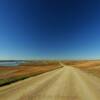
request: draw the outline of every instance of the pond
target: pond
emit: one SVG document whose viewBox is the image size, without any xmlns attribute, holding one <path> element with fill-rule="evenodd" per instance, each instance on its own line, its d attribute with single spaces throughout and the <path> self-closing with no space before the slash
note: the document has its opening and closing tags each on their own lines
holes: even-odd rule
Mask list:
<svg viewBox="0 0 100 100">
<path fill-rule="evenodd" d="M 4 62 L 0 61 L 0 66 L 11 66 L 12 67 L 17 66 L 22 63 L 24 62 L 19 61 L 21 62 L 13 61 L 14 62 L 9 61 L 11 62 L 7 61 L 8 62 L 2 61 Z"/>
</svg>

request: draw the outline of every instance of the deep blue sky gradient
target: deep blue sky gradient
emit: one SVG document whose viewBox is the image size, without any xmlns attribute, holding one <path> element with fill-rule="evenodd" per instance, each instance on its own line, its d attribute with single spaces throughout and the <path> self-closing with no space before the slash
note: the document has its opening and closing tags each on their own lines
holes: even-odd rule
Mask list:
<svg viewBox="0 0 100 100">
<path fill-rule="evenodd" d="M 99 59 L 100 57 L 100 1 L 98 0 L 46 0 L 0 0 L 0 59 Z"/>
</svg>

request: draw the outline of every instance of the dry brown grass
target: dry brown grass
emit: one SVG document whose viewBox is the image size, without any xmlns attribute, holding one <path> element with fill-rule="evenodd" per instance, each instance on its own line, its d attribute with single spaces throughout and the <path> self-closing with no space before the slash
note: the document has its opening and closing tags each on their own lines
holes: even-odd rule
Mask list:
<svg viewBox="0 0 100 100">
<path fill-rule="evenodd" d="M 69 65 L 80 68 L 86 68 L 93 67 L 100 66 L 100 61 L 96 60 L 83 60 L 79 61 L 63 61 L 64 64 Z"/>
<path fill-rule="evenodd" d="M 85 60 L 83 61 L 64 61 L 64 64 L 73 66 L 74 67 L 80 68 L 82 70 L 92 74 L 98 77 L 100 77 L 100 60 Z"/>
<path fill-rule="evenodd" d="M 33 63 L 35 62 L 30 62 L 23 64 L 18 65 L 20 66 L 14 67 L 0 67 L 0 71 L 3 72 L 1 71 L 6 72 L 4 71 L 8 72 L 6 71 L 10 72 L 12 72 L 7 75 L 6 73 L 6 77 L 17 76 L 22 75 L 26 75 L 31 73 L 35 73 L 36 72 L 37 73 L 39 71 L 44 71 L 42 72 L 47 71 L 48 71 L 59 67 L 59 63 L 57 62 L 53 62 L 45 61 L 41 62 L 43 61 L 39 62 L 41 61 L 37 62 Z M 0 77 L 1 79 L 1 75 L 0 73 Z"/>
<path fill-rule="evenodd" d="M 15 80 L 18 76 L 18 78 L 23 77 L 28 77 L 40 74 L 46 72 L 53 70 L 57 68 L 61 67 L 57 61 L 37 61 L 33 62 L 28 62 L 24 64 L 22 64 L 16 67 L 0 67 L 0 72 L 4 72 L 0 74 L 0 79 L 2 84 L 3 84 L 2 81 L 3 80 L 8 79 L 6 80 L 10 79 L 11 79 L 11 80 L 15 78 Z M 4 81 L 4 85 L 5 83 L 7 81 Z"/>
</svg>

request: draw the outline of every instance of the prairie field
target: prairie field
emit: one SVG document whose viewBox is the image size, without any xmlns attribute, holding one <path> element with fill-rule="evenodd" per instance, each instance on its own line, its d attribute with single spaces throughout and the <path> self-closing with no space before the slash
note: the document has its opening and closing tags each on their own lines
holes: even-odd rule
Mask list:
<svg viewBox="0 0 100 100">
<path fill-rule="evenodd" d="M 48 100 L 99 100 L 100 96 L 100 61 L 94 60 L 87 60 L 81 61 L 83 60 L 79 61 L 28 61 L 19 65 L 20 66 L 12 67 L 0 67 L 1 72 L 0 77 L 0 83 L 2 87 L 0 87 L 0 100 L 45 100 L 43 99 Z M 3 86 L 6 85 L 8 85 L 7 86 Z M 14 83 L 12 84 L 9 83 Z M 9 85 L 6 84 L 11 84 Z"/>
<path fill-rule="evenodd" d="M 100 60 L 82 60 L 78 61 L 63 61 L 64 64 L 71 66 L 76 67 L 82 70 L 92 74 L 98 77 L 100 77 Z"/>
<path fill-rule="evenodd" d="M 25 79 L 29 77 L 38 75 L 52 70 L 62 67 L 59 62 L 61 62 L 65 64 L 66 65 L 74 67 L 81 69 L 81 70 L 92 74 L 98 77 L 100 77 L 100 61 L 98 60 L 82 60 L 74 61 L 76 60 L 66 61 L 68 60 L 62 61 L 52 61 L 42 60 L 38 61 L 36 60 L 34 61 L 26 61 L 26 63 L 23 63 L 17 66 L 11 67 L 13 66 L 9 67 L 11 66 L 7 67 L 9 66 L 3 67 L 5 66 L 0 66 L 0 86 L 3 86 L 17 81 Z"/>
<path fill-rule="evenodd" d="M 38 75 L 42 73 L 50 71 L 60 67 L 59 63 L 56 61 L 28 61 L 25 63 L 23 63 L 17 66 L 11 67 L 13 66 L 9 67 L 11 66 L 8 67 L 8 66 L 3 67 L 5 66 L 0 66 L 0 86 L 6 85 L 17 81 L 25 79 L 32 76 Z"/>
</svg>

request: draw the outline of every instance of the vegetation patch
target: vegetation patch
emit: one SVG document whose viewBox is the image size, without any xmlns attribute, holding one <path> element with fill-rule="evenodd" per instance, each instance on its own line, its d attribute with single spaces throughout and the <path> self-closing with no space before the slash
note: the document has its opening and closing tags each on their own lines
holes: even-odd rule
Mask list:
<svg viewBox="0 0 100 100">
<path fill-rule="evenodd" d="M 2 86 L 10 84 L 18 81 L 23 80 L 27 78 L 41 74 L 46 72 L 54 70 L 58 68 L 61 68 L 61 66 L 56 62 L 57 63 L 53 62 L 48 63 L 47 61 L 45 62 L 40 63 L 39 61 L 39 65 L 36 61 L 35 64 L 35 66 L 33 62 L 29 63 L 29 62 L 25 64 L 20 65 L 20 67 L 14 69 L 13 67 L 13 70 L 9 68 L 6 69 L 6 68 L 3 69 L 2 67 L 2 70 L 0 68 L 1 73 L 3 73 L 3 75 L 1 75 L 0 80 L 0 86 Z M 10 73 L 7 73 L 7 69 L 8 71 Z M 3 71 L 4 69 L 4 72 L 1 71 Z M 43 65 L 44 63 L 44 67 Z"/>
</svg>

